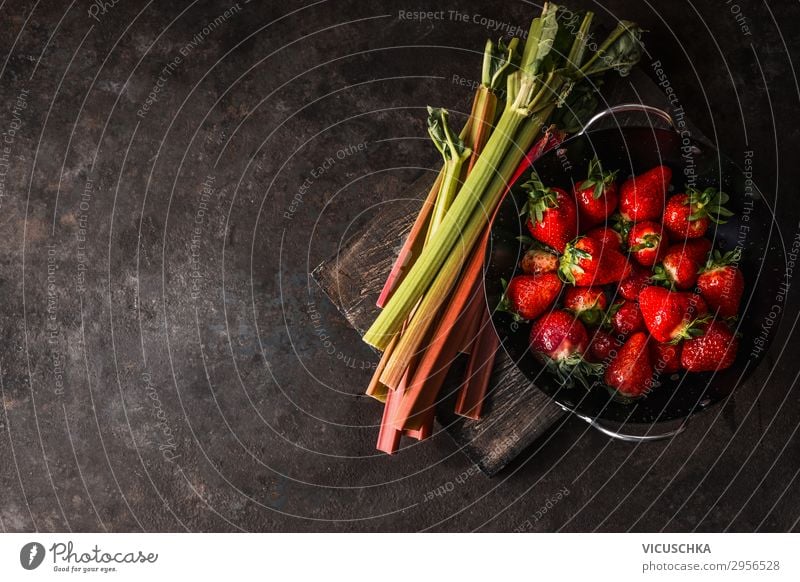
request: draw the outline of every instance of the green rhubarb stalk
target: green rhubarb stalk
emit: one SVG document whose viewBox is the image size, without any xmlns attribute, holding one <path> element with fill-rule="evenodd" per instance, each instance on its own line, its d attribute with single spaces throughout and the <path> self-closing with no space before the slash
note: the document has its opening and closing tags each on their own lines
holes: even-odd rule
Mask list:
<svg viewBox="0 0 800 582">
<path fill-rule="evenodd" d="M 498 99 L 495 93 L 483 84 L 478 90 L 478 105 L 471 131 L 470 137 L 472 148 L 472 154 L 469 160 L 464 177 L 471 172 L 493 129 L 497 109 Z"/>
<path fill-rule="evenodd" d="M 438 322 L 438 317 L 433 317 L 450 297 L 457 282 L 463 265 L 483 233 L 490 217 L 509 185 L 506 177 L 512 175 L 519 163 L 515 157 L 509 156 L 501 164 L 486 191 L 486 196 L 481 202 L 462 231 L 454 249 L 450 254 L 441 270 L 415 311 L 410 323 L 400 335 L 393 352 L 393 357 L 381 373 L 381 383 L 390 386 L 397 386 L 408 367 L 419 352 L 419 347 L 426 337 L 431 327 Z M 531 118 L 524 124 L 512 146 L 523 155 L 529 151 L 541 130 L 538 120 L 550 115 L 545 111 L 541 118 Z M 431 338 L 430 343 L 435 343 L 438 338 Z M 423 317 L 415 314 L 429 314 Z"/>
<path fill-rule="evenodd" d="M 500 165 L 506 149 L 498 147 L 498 142 L 508 141 L 508 136 L 513 134 L 522 120 L 509 119 L 504 115 L 491 137 L 483 154 L 479 158 L 472 172 L 467 178 L 454 203 L 446 214 L 440 226 L 433 235 L 402 283 L 397 289 L 389 302 L 365 335 L 364 341 L 380 349 L 384 349 L 398 331 L 404 320 L 425 292 L 449 256 L 459 234 L 459 230 L 469 221 L 485 186 L 491 181 L 493 169 Z"/>
<path fill-rule="evenodd" d="M 459 136 L 473 151 L 468 167 L 461 170 L 466 175 L 473 167 L 476 159 L 494 125 L 498 98 L 497 93 L 506 86 L 507 78 L 512 71 L 517 60 L 517 48 L 519 40 L 514 38 L 507 44 L 501 40 L 496 43 L 490 40 L 486 43 L 482 68 L 482 83 L 475 93 L 469 118 Z M 422 245 L 428 240 L 431 230 L 431 223 L 430 219 L 447 166 L 443 164 L 436 182 L 424 204 L 414 225 L 399 254 L 385 283 L 377 302 L 378 307 L 383 308 L 405 276 L 405 268 L 409 259 L 416 257 Z M 473 127 L 476 123 L 480 127 Z"/>
<path fill-rule="evenodd" d="M 444 109 L 428 107 L 428 132 L 436 148 L 443 155 L 445 172 L 443 184 L 435 207 L 426 242 L 441 223 L 459 188 L 459 179 L 464 171 L 464 162 L 470 158 L 470 171 L 477 158 L 477 154 L 483 149 L 496 116 L 497 92 L 505 87 L 516 58 L 519 38 L 512 38 L 507 45 L 501 38 L 497 43 L 487 39 L 482 66 L 482 82 L 476 93 L 470 121 L 470 148 L 459 138 L 454 136 L 448 124 L 448 112 Z"/>
<path fill-rule="evenodd" d="M 520 127 L 527 118 L 527 113 L 507 108 L 472 171 L 465 181 L 455 201 L 408 274 L 387 305 L 364 336 L 364 342 L 383 350 L 399 330 L 403 322 L 426 291 L 437 274 L 442 269 L 440 279 L 451 278 L 455 282 L 451 272 L 441 268 L 451 258 L 460 269 L 465 255 L 452 252 L 461 235 L 461 230 L 474 216 L 479 224 L 485 226 L 487 220 L 485 215 L 476 211 L 484 191 L 495 182 L 500 184 L 500 189 L 495 184 L 494 191 L 500 190 L 501 196 L 505 184 L 521 161 L 527 148 L 531 146 L 537 134 L 530 138 L 529 143 L 520 143 L 509 151 L 509 146 Z M 464 230 L 464 246 L 472 245 L 482 229 L 478 228 L 474 232 Z M 416 310 L 414 319 L 431 317 L 431 313 L 421 309 Z M 498 169 L 504 166 L 512 168 L 503 175 L 498 175 Z M 543 124 L 543 120 L 539 119 L 539 129 Z"/>
<path fill-rule="evenodd" d="M 486 220 L 476 212 L 462 229 L 462 244 L 456 246 L 446 259 L 438 276 L 422 298 L 408 325 L 403 331 L 393 352 L 393 356 L 381 376 L 381 383 L 390 386 L 395 386 L 416 356 L 429 330 L 435 319 L 426 314 L 435 314 L 447 299 L 458 278 L 462 267 L 474 243 L 485 228 Z"/>
<path fill-rule="evenodd" d="M 429 220 L 425 244 L 439 226 L 457 191 L 457 179 L 463 180 L 472 169 L 494 126 L 498 101 L 497 92 L 506 86 L 508 76 L 517 56 L 518 39 L 513 39 L 508 43 L 487 41 L 482 68 L 482 84 L 476 91 L 470 116 L 460 137 L 470 146 L 469 165 L 460 158 L 469 154 L 458 140 L 452 139 L 452 132 L 448 127 L 445 110 L 429 110 L 430 115 L 428 121 L 429 131 L 437 148 L 442 154 L 445 162 L 440 175 L 440 180 L 449 180 L 446 188 L 434 204 L 438 210 L 436 220 Z M 399 346 L 399 339 L 406 334 L 400 332 L 386 348 L 368 390 L 368 394 L 380 397 L 387 388 L 397 388 L 425 338 L 427 326 L 423 329 L 415 327 L 409 337 Z M 416 307 L 407 318 L 412 321 Z M 451 159 L 451 153 L 458 153 L 457 159 Z"/>
<path fill-rule="evenodd" d="M 446 109 L 428 107 L 428 132 L 435 146 L 442 156 L 444 163 L 444 175 L 441 187 L 435 203 L 428 232 L 427 242 L 432 234 L 438 229 L 458 190 L 462 167 L 464 163 L 471 155 L 472 151 L 466 147 L 462 139 L 455 135 L 448 123 L 448 113 Z"/>
</svg>

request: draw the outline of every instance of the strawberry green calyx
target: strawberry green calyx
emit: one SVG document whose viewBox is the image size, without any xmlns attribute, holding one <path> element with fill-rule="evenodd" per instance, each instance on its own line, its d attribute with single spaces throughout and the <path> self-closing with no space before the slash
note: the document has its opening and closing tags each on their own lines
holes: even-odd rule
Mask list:
<svg viewBox="0 0 800 582">
<path fill-rule="evenodd" d="M 589 260 L 593 257 L 589 252 L 575 247 L 574 240 L 566 245 L 564 252 L 559 260 L 558 274 L 563 282 L 575 285 L 575 272 L 583 273 L 586 271 L 578 264 L 582 260 Z"/>
<path fill-rule="evenodd" d="M 499 302 L 496 309 L 498 311 L 509 314 L 515 322 L 522 322 L 527 321 L 514 310 L 508 295 L 508 281 L 502 278 L 500 279 L 503 291 Z"/>
<path fill-rule="evenodd" d="M 706 217 L 718 224 L 724 224 L 727 220 L 735 214 L 723 206 L 731 199 L 727 194 L 712 187 L 709 187 L 702 191 L 690 187 L 686 191 L 687 198 L 685 204 L 690 205 L 694 210 L 687 220 L 691 221 L 696 221 Z"/>
<path fill-rule="evenodd" d="M 650 277 L 651 281 L 659 285 L 674 291 L 676 288 L 673 278 L 664 267 L 665 266 L 658 264 L 653 269 L 653 273 Z"/>
<path fill-rule="evenodd" d="M 731 265 L 736 266 L 741 259 L 741 248 L 736 248 L 735 250 L 723 253 L 716 249 L 710 254 L 706 263 L 699 271 L 701 273 L 712 271 L 719 268 Z"/>
<path fill-rule="evenodd" d="M 614 213 L 610 218 L 610 227 L 621 235 L 623 247 L 625 246 L 625 242 L 628 240 L 630 232 L 635 223 L 625 218 L 619 213 Z"/>
<path fill-rule="evenodd" d="M 567 388 L 571 388 L 575 386 L 576 381 L 588 390 L 593 386 L 593 377 L 598 377 L 603 374 L 604 368 L 601 363 L 591 363 L 584 359 L 579 353 L 574 353 L 564 358 L 557 360 L 541 354 L 548 372 L 554 375 L 563 386 Z"/>
<path fill-rule="evenodd" d="M 646 234 L 641 237 L 641 242 L 637 244 L 630 247 L 629 250 L 632 252 L 636 252 L 648 249 L 656 248 L 660 244 L 661 240 L 661 236 L 658 234 L 654 234 Z"/>
<path fill-rule="evenodd" d="M 521 215 L 528 214 L 531 220 L 536 223 L 541 223 L 544 218 L 544 214 L 546 210 L 558 207 L 557 196 L 556 192 L 550 188 L 544 186 L 537 174 L 533 172 L 530 179 L 520 187 L 528 191 L 528 198 L 526 204 L 522 207 Z"/>
<path fill-rule="evenodd" d="M 582 310 L 575 312 L 576 317 L 586 324 L 591 326 L 599 324 L 603 322 L 605 317 L 605 312 L 598 306 L 600 299 L 599 296 L 591 306 Z"/>
<path fill-rule="evenodd" d="M 692 339 L 704 335 L 706 325 L 714 319 L 714 315 L 704 315 L 689 322 L 678 331 L 670 342 L 667 342 L 672 345 L 675 345 L 684 340 Z"/>
<path fill-rule="evenodd" d="M 590 161 L 588 168 L 588 177 L 580 185 L 580 189 L 595 188 L 592 195 L 594 199 L 599 199 L 603 194 L 606 188 L 616 180 L 617 170 L 605 173 L 599 160 L 596 156 Z"/>
<path fill-rule="evenodd" d="M 604 329 L 614 330 L 613 319 L 617 313 L 624 303 L 621 301 L 611 304 L 602 316 L 601 325 Z"/>
</svg>

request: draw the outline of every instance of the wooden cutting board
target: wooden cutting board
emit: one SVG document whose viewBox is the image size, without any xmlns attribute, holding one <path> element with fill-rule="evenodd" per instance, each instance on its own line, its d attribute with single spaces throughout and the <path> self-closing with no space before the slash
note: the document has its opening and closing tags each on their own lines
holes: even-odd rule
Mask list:
<svg viewBox="0 0 800 582">
<path fill-rule="evenodd" d="M 496 359 L 482 418 L 476 421 L 456 416 L 453 412 L 453 401 L 458 383 L 463 374 L 463 365 L 454 365 L 442 389 L 442 399 L 437 409 L 437 419 L 470 460 L 489 476 L 497 473 L 553 426 L 565 413 L 516 369 L 511 359 L 501 348 Z M 387 210 L 367 224 L 332 257 L 317 267 L 311 275 L 352 326 L 362 335 L 376 317 L 379 311 L 375 304 L 398 251 L 402 240 L 406 237 L 434 179 L 432 173 L 428 172 L 409 187 L 402 203 L 387 205 Z M 609 105 L 627 102 L 644 103 L 669 110 L 669 104 L 660 89 L 641 71 L 635 70 L 628 78 L 617 80 L 605 90 L 604 97 Z M 645 122 L 640 114 L 617 116 L 616 122 Z M 703 139 L 702 135 L 689 124 L 693 137 Z"/>
</svg>

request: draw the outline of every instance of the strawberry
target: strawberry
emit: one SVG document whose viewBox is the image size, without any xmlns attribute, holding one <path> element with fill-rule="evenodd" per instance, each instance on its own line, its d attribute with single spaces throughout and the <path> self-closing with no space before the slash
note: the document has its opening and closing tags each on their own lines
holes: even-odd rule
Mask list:
<svg viewBox="0 0 800 582">
<path fill-rule="evenodd" d="M 589 163 L 587 179 L 575 185 L 574 194 L 576 200 L 580 223 L 582 229 L 587 229 L 595 225 L 605 222 L 606 218 L 615 211 L 618 203 L 617 186 L 615 182 L 616 172 L 604 172 L 597 157 L 595 157 Z"/>
<path fill-rule="evenodd" d="M 558 188 L 545 188 L 534 172 L 530 181 L 521 186 L 528 191 L 528 200 L 523 209 L 523 213 L 527 212 L 529 217 L 526 224 L 529 231 L 534 238 L 562 253 L 567 243 L 577 235 L 577 209 L 573 198 L 562 189 Z"/>
<path fill-rule="evenodd" d="M 602 321 L 603 315 L 607 307 L 607 299 L 602 289 L 590 287 L 568 287 L 565 293 L 563 305 L 565 309 L 573 312 L 582 321 L 588 325 L 598 324 Z"/>
<path fill-rule="evenodd" d="M 694 239 L 688 239 L 673 246 L 681 246 L 686 256 L 692 259 L 700 266 L 704 265 L 712 248 L 712 244 L 710 240 L 706 238 L 698 238 Z"/>
<path fill-rule="evenodd" d="M 662 263 L 654 268 L 653 281 L 663 283 L 670 288 L 684 290 L 692 288 L 697 281 L 700 265 L 690 256 L 692 252 L 687 252 L 683 244 L 677 244 L 668 248 L 663 258 Z"/>
<path fill-rule="evenodd" d="M 642 290 L 639 296 L 639 304 L 645 324 L 651 335 L 659 342 L 674 342 L 694 336 L 698 333 L 697 325 L 703 321 L 706 306 L 700 297 L 691 293 L 671 291 L 661 287 L 651 286 Z"/>
<path fill-rule="evenodd" d="M 610 327 L 619 334 L 626 336 L 638 331 L 643 331 L 646 329 L 639 306 L 635 301 L 622 301 L 612 305 L 607 314 L 607 322 Z"/>
<path fill-rule="evenodd" d="M 558 276 L 554 273 L 546 273 L 538 275 L 520 275 L 513 277 L 506 287 L 499 309 L 512 313 L 519 318 L 530 320 L 534 319 L 543 313 L 554 303 L 562 288 L 562 284 Z"/>
<path fill-rule="evenodd" d="M 602 329 L 598 329 L 593 332 L 588 351 L 588 357 L 594 362 L 610 362 L 616 355 L 616 350 L 621 346 L 621 342 L 610 333 Z"/>
<path fill-rule="evenodd" d="M 672 374 L 680 371 L 681 367 L 680 359 L 681 353 L 681 346 L 676 344 L 652 342 L 651 345 L 651 357 L 656 373 L 661 373 Z"/>
<path fill-rule="evenodd" d="M 715 251 L 709 259 L 698 278 L 697 285 L 703 297 L 707 302 L 712 311 L 716 311 L 722 317 L 732 317 L 738 315 L 739 307 L 744 289 L 744 278 L 741 271 L 735 265 L 742 256 L 738 250 L 722 255 L 719 251 Z"/>
<path fill-rule="evenodd" d="M 706 302 L 701 295 L 696 294 L 692 292 L 692 301 L 694 305 L 694 316 L 698 318 L 702 318 L 706 316 L 710 315 L 710 311 Z"/>
<path fill-rule="evenodd" d="M 616 230 L 610 227 L 604 226 L 599 226 L 588 231 L 585 235 L 596 240 L 601 243 L 602 246 L 607 249 L 622 252 L 622 247 L 623 239 L 620 233 Z"/>
<path fill-rule="evenodd" d="M 703 335 L 685 341 L 681 353 L 681 365 L 688 370 L 694 372 L 708 372 L 726 369 L 734 363 L 738 347 L 738 339 L 724 323 L 715 320 L 704 326 Z"/>
<path fill-rule="evenodd" d="M 583 356 L 589 342 L 587 331 L 583 324 L 575 318 L 573 314 L 562 310 L 556 310 L 546 314 L 534 323 L 530 333 L 530 344 L 533 351 L 543 354 L 552 359 L 559 360 L 575 355 Z"/>
<path fill-rule="evenodd" d="M 634 258 L 638 263 L 644 266 L 649 267 L 660 261 L 666 251 L 668 243 L 668 238 L 664 232 L 662 226 L 657 223 L 649 221 L 645 221 L 634 224 L 630 231 L 628 241 L 628 247 Z"/>
<path fill-rule="evenodd" d="M 579 286 L 598 286 L 619 281 L 625 278 L 630 274 L 631 266 L 623 254 L 610 249 L 606 249 L 596 240 L 585 236 L 581 236 L 566 245 L 564 252 L 560 259 L 559 273 L 563 281 Z"/>
<path fill-rule="evenodd" d="M 633 177 L 625 181 L 620 188 L 619 201 L 620 214 L 626 220 L 636 222 L 661 218 L 664 208 L 666 193 L 670 183 L 672 175 L 671 169 L 665 166 L 657 166 L 638 176 Z"/>
<path fill-rule="evenodd" d="M 558 256 L 549 251 L 539 248 L 531 248 L 524 254 L 520 265 L 524 273 L 531 274 L 541 274 L 556 271 L 558 267 Z"/>
<path fill-rule="evenodd" d="M 633 264 L 631 274 L 620 282 L 618 290 L 620 295 L 625 299 L 633 301 L 637 300 L 642 289 L 650 285 L 650 272 L 641 267 L 637 264 Z"/>
<path fill-rule="evenodd" d="M 605 373 L 604 379 L 606 384 L 615 391 L 615 396 L 624 401 L 635 399 L 645 395 L 652 387 L 653 368 L 648 343 L 648 336 L 642 332 L 637 332 L 629 338 L 619 351 L 618 355 L 610 364 Z"/>
<path fill-rule="evenodd" d="M 534 323 L 530 333 L 530 348 L 547 366 L 549 371 L 553 373 L 565 384 L 572 385 L 574 378 L 588 388 L 590 385 L 589 376 L 599 374 L 603 367 L 598 364 L 592 364 L 583 358 L 589 343 L 588 334 L 583 324 L 575 318 L 573 314 L 566 311 L 557 310 L 547 313 Z"/>
<path fill-rule="evenodd" d="M 690 239 L 702 237 L 707 231 L 711 221 L 722 224 L 726 221 L 723 219 L 734 215 L 723 206 L 729 199 L 728 195 L 713 188 L 707 188 L 701 192 L 693 188 L 688 188 L 685 193 L 673 195 L 667 202 L 663 217 L 663 223 L 670 235 L 678 239 Z"/>
</svg>

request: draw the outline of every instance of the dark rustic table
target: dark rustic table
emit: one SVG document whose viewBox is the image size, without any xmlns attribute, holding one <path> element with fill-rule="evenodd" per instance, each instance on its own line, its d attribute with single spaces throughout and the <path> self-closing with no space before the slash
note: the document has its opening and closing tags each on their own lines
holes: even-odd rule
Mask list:
<svg viewBox="0 0 800 582">
<path fill-rule="evenodd" d="M 389 458 L 373 451 L 380 407 L 361 395 L 377 359 L 311 281 L 310 272 L 439 162 L 424 133 L 424 105 L 442 105 L 462 116 L 468 105 L 485 38 L 526 25 L 533 9 L 525 3 L 454 2 L 418 19 L 419 6 L 387 2 L 212 2 L 75 4 L 8 0 L 0 6 L 0 236 L 3 240 L 0 372 L 0 530 L 150 531 L 223 530 L 273 531 L 414 530 L 649 531 L 798 530 L 800 456 L 795 323 L 799 296 L 794 282 L 782 299 L 783 321 L 767 331 L 775 339 L 766 363 L 733 399 L 701 416 L 675 441 L 637 446 L 611 441 L 574 419 L 565 418 L 491 481 L 478 472 L 442 432 Z M 788 250 L 798 239 L 798 86 L 794 66 L 800 43 L 790 26 L 800 18 L 797 2 L 607 3 L 595 6 L 599 19 L 630 18 L 649 29 L 643 71 L 672 94 L 702 132 L 743 167 L 751 162 L 754 179 L 775 205 Z"/>
</svg>

